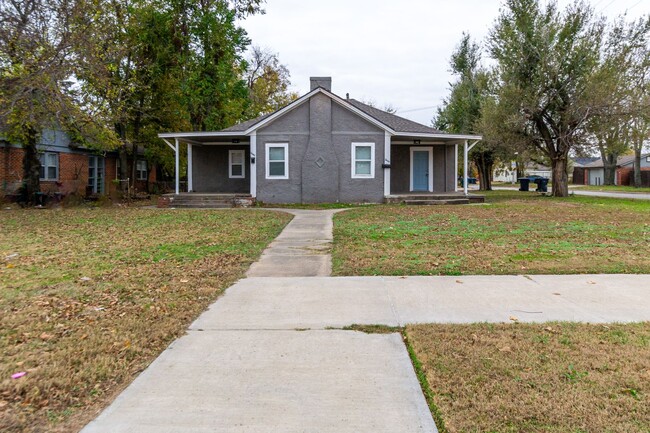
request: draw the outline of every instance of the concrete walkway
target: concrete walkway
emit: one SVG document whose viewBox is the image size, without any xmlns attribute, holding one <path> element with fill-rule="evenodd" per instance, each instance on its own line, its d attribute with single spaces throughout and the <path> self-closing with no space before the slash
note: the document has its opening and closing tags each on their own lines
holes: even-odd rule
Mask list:
<svg viewBox="0 0 650 433">
<path fill-rule="evenodd" d="M 371 334 L 335 329 L 354 324 L 383 324 L 395 326 L 419 322 L 488 322 L 567 320 L 598 322 L 650 320 L 650 275 L 489 276 L 443 277 L 328 277 L 331 267 L 332 211 L 291 211 L 296 217 L 250 269 L 247 277 L 234 285 L 189 327 L 187 334 L 170 345 L 100 416 L 83 429 L 83 433 L 110 432 L 189 432 L 378 433 L 437 432 L 400 334 Z"/>
<path fill-rule="evenodd" d="M 331 272 L 331 255 L 329 254 L 333 238 L 332 233 L 332 215 L 342 209 L 317 211 L 311 210 L 282 210 L 294 214 L 292 220 L 281 233 L 267 248 L 257 262 L 252 264 L 246 275 L 250 277 L 295 277 L 328 276 Z"/>
</svg>

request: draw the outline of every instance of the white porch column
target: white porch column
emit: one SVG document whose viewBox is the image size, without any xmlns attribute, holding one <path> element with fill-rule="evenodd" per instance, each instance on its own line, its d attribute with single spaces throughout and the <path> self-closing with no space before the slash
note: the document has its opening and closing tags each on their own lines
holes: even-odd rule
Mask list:
<svg viewBox="0 0 650 433">
<path fill-rule="evenodd" d="M 193 152 L 192 144 L 187 143 L 187 184 L 188 192 L 192 192 L 193 190 L 193 167 L 192 150 Z"/>
<path fill-rule="evenodd" d="M 179 155 L 179 142 L 178 138 L 175 138 L 175 194 L 178 195 L 180 191 L 180 177 L 179 168 L 180 164 Z"/>
<path fill-rule="evenodd" d="M 463 184 L 464 194 L 468 196 L 468 142 L 466 139 L 464 142 L 464 163 Z"/>
<path fill-rule="evenodd" d="M 385 132 L 384 151 L 384 164 L 391 164 L 391 135 L 387 132 Z M 391 194 L 391 168 L 387 168 L 383 170 L 384 174 L 384 196 L 387 197 Z"/>
<path fill-rule="evenodd" d="M 454 184 L 455 186 L 454 191 L 457 192 L 458 190 L 458 163 L 458 144 L 457 142 L 454 146 L 455 150 L 454 165 L 455 169 Z"/>
<path fill-rule="evenodd" d="M 253 131 L 250 136 L 250 171 L 249 169 L 250 177 L 250 193 L 253 198 L 256 198 L 257 181 L 256 158 L 257 147 L 256 142 L 256 131 Z"/>
</svg>

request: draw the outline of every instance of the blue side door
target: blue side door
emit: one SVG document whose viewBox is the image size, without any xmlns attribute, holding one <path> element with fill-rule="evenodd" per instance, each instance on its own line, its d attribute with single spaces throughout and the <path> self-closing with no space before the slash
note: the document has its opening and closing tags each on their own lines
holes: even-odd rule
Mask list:
<svg viewBox="0 0 650 433">
<path fill-rule="evenodd" d="M 413 187 L 413 191 L 429 191 L 429 151 L 413 151 L 413 168 L 412 173 L 413 177 L 412 181 Z"/>
</svg>

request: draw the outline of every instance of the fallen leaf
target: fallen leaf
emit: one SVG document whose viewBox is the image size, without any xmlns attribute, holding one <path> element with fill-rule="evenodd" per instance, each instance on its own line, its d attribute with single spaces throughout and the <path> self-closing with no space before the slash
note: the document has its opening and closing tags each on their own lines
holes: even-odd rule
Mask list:
<svg viewBox="0 0 650 433">
<path fill-rule="evenodd" d="M 514 322 L 518 322 L 520 320 L 515 316 L 511 316 L 510 315 L 509 320 Z"/>
<path fill-rule="evenodd" d="M 463 284 L 463 281 L 459 280 L 456 280 L 456 283 L 461 284 Z"/>
<path fill-rule="evenodd" d="M 511 348 L 509 346 L 505 346 L 501 348 L 499 348 L 500 353 L 501 352 L 511 352 Z"/>
<path fill-rule="evenodd" d="M 28 373 L 24 371 L 22 372 L 18 372 L 11 375 L 11 378 L 14 379 L 18 379 L 26 375 Z"/>
</svg>

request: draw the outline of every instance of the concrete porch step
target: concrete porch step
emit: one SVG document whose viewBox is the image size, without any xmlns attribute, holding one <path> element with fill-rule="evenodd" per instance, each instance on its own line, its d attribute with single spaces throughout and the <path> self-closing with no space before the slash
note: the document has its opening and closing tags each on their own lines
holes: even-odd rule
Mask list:
<svg viewBox="0 0 650 433">
<path fill-rule="evenodd" d="M 185 208 L 200 208 L 204 209 L 215 208 L 231 208 L 237 206 L 248 206 L 253 204 L 254 200 L 250 194 L 207 193 L 183 193 L 178 195 L 172 194 L 167 194 L 162 197 L 166 203 L 164 207 Z"/>
<path fill-rule="evenodd" d="M 403 203 L 407 205 L 444 205 L 465 204 L 469 204 L 470 200 L 467 198 L 454 198 L 452 199 L 437 199 L 431 200 L 427 199 L 409 200 L 404 200 Z"/>
</svg>

